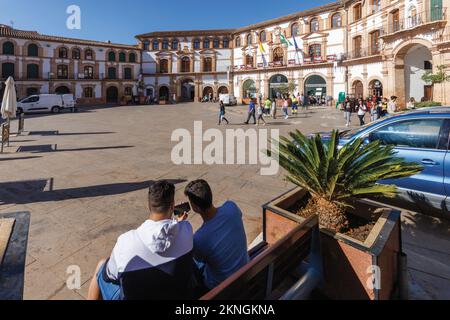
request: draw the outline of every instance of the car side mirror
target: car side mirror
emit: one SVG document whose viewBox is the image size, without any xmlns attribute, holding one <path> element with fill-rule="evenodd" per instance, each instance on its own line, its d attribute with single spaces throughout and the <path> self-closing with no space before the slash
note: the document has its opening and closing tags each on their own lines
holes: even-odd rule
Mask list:
<svg viewBox="0 0 450 320">
<path fill-rule="evenodd" d="M 363 142 L 364 144 L 368 144 L 372 142 L 371 136 L 369 134 L 369 136 L 364 138 Z"/>
</svg>

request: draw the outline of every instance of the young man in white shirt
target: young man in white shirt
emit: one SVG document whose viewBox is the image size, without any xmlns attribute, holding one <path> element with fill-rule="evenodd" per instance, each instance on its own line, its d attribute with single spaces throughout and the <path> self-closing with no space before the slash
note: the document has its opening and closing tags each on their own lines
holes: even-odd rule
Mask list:
<svg viewBox="0 0 450 320">
<path fill-rule="evenodd" d="M 185 221 L 186 215 L 177 220 L 173 220 L 175 187 L 172 183 L 165 181 L 157 181 L 149 187 L 149 203 L 150 217 L 137 230 L 133 230 L 120 236 L 109 259 L 100 262 L 91 283 L 88 296 L 88 300 L 169 300 L 190 299 L 192 295 L 191 282 L 194 270 L 193 259 L 193 230 L 189 222 Z"/>
</svg>

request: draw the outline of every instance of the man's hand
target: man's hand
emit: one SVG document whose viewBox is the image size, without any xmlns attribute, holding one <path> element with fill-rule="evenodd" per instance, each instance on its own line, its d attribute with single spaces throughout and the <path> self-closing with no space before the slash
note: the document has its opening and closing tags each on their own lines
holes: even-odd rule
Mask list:
<svg viewBox="0 0 450 320">
<path fill-rule="evenodd" d="M 189 216 L 188 212 L 186 212 L 182 215 L 176 217 L 178 218 L 176 218 L 178 222 L 186 221 L 187 220 Z"/>
</svg>

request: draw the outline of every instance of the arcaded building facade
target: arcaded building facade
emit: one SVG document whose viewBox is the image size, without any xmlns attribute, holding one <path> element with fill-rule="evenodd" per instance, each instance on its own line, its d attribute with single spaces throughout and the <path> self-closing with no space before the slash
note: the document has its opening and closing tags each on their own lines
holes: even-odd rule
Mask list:
<svg viewBox="0 0 450 320">
<path fill-rule="evenodd" d="M 231 92 L 241 101 L 261 96 L 274 98 L 280 90 L 288 90 L 309 95 L 337 98 L 341 92 L 358 97 L 385 96 L 397 96 L 402 106 L 411 98 L 417 100 L 431 100 L 450 104 L 450 84 L 446 82 L 436 83 L 426 83 L 421 79 L 424 73 L 430 71 L 436 73 L 440 65 L 446 70 L 450 70 L 450 32 L 447 12 L 448 0 L 371 0 L 363 1 L 349 0 L 334 3 L 242 28 L 229 30 L 155 32 L 137 36 L 143 51 L 142 62 L 143 77 L 148 94 L 158 99 L 171 97 L 178 101 L 195 100 L 211 92 L 216 96 L 223 92 Z"/>
<path fill-rule="evenodd" d="M 21 96 L 32 92 L 72 92 L 83 103 L 114 101 L 137 87 L 139 95 L 172 102 L 197 101 L 206 96 L 232 92 L 242 103 L 257 97 L 274 97 L 284 91 L 337 99 L 340 93 L 367 98 L 373 96 L 397 96 L 402 107 L 411 97 L 417 101 L 430 100 L 450 104 L 450 81 L 424 82 L 421 77 L 427 72 L 437 74 L 439 70 L 450 74 L 450 28 L 447 10 L 450 0 L 343 0 L 319 7 L 237 29 L 152 32 L 136 36 L 139 43 L 135 46 L 123 45 L 46 36 L 33 32 L 15 30 L 5 26 L 0 26 L 0 76 L 15 75 Z"/>
<path fill-rule="evenodd" d="M 0 25 L 0 78 L 4 82 L 9 76 L 13 76 L 16 82 L 17 95 L 21 98 L 34 94 L 43 93 L 70 93 L 75 96 L 79 104 L 100 104 L 108 102 L 118 103 L 123 96 L 132 95 L 141 70 L 140 58 L 141 52 L 137 46 L 131 46 L 101 42 L 42 35 L 34 31 L 26 31 L 14 29 L 8 26 Z"/>
</svg>

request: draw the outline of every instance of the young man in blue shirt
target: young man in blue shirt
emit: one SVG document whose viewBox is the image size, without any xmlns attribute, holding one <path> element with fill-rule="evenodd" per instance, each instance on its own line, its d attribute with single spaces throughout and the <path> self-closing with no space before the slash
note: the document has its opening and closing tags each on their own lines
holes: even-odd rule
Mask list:
<svg viewBox="0 0 450 320">
<path fill-rule="evenodd" d="M 225 202 L 221 207 L 216 208 L 213 204 L 213 197 L 211 189 L 208 183 L 202 179 L 189 183 L 185 190 L 185 194 L 189 199 L 193 211 L 201 215 L 203 220 L 203 224 L 194 236 L 194 258 L 198 266 L 201 280 L 200 289 L 197 293 L 201 295 L 217 286 L 245 265 L 250 261 L 247 249 L 247 239 L 242 218 L 242 212 L 234 202 L 230 201 Z"/>
<path fill-rule="evenodd" d="M 249 106 L 249 111 L 247 121 L 244 123 L 248 125 L 251 118 L 253 118 L 255 126 L 256 124 L 256 109 L 255 104 L 253 100 L 251 100 Z"/>
</svg>

